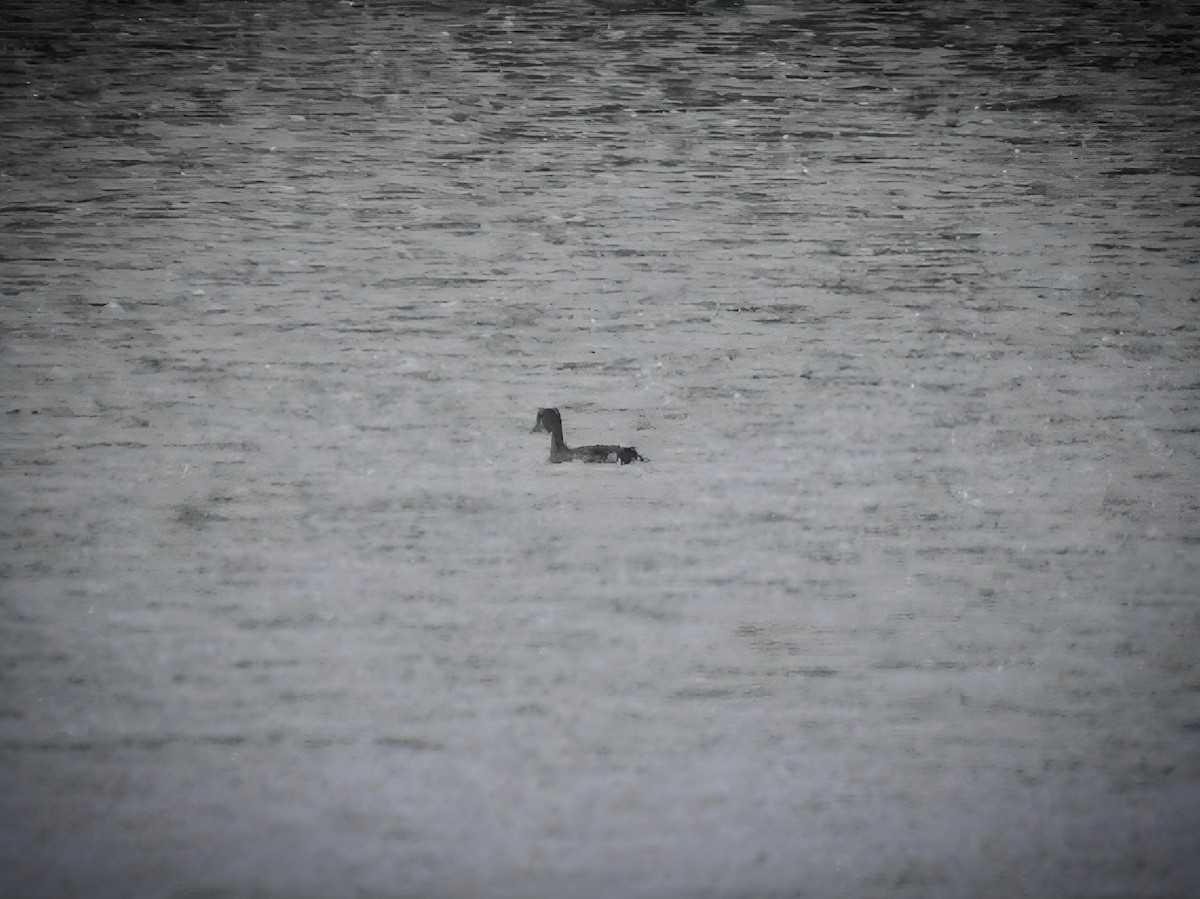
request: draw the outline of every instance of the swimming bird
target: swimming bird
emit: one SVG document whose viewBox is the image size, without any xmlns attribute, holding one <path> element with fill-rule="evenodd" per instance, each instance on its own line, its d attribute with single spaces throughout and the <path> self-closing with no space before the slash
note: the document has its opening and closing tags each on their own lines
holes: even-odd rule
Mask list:
<svg viewBox="0 0 1200 899">
<path fill-rule="evenodd" d="M 634 461 L 649 461 L 640 455 L 634 447 L 624 447 L 616 445 L 594 445 L 571 448 L 565 443 L 561 416 L 557 408 L 540 408 L 537 413 L 536 423 L 531 432 L 546 432 L 551 434 L 551 450 L 549 461 L 555 463 L 578 461 L 593 463 L 611 463 L 628 464 Z"/>
</svg>

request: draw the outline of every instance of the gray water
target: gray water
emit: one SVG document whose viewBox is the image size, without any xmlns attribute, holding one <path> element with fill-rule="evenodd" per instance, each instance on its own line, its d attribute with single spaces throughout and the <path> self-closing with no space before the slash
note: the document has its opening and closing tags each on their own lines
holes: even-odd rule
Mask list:
<svg viewBox="0 0 1200 899">
<path fill-rule="evenodd" d="M 699 3 L 688 13 L 612 12 L 587 3 L 314 3 L 6 4 L 0 47 L 0 533 L 0 894 L 27 897 L 1059 897 L 1180 897 L 1200 883 L 1198 240 L 1200 21 L 1187 4 Z M 649 464 L 551 466 L 533 415 L 546 404 L 562 409 L 569 441 L 636 444 Z"/>
</svg>

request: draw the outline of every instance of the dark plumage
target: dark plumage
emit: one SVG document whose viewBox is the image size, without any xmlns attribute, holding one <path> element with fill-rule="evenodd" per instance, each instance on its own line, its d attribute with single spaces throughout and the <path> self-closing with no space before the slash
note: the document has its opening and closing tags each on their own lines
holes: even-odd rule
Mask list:
<svg viewBox="0 0 1200 899">
<path fill-rule="evenodd" d="M 636 448 L 613 445 L 593 445 L 572 448 L 566 445 L 563 434 L 562 417 L 556 408 L 543 408 L 538 410 L 536 423 L 533 432 L 546 432 L 551 434 L 551 450 L 549 461 L 553 463 L 572 461 L 579 461 L 591 463 L 611 463 L 628 464 L 634 461 L 649 461 L 636 452 Z"/>
</svg>

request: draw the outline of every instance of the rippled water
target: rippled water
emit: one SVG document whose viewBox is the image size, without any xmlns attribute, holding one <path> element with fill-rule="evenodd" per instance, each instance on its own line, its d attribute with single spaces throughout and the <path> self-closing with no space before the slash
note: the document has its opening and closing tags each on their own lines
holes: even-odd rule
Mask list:
<svg viewBox="0 0 1200 899">
<path fill-rule="evenodd" d="M 807 896 L 1182 896 L 1200 876 L 1197 669 L 1198 402 L 1198 19 L 1188 5 L 699 2 L 668 12 L 618 3 L 22 3 L 0 15 L 0 379 L 5 417 L 1 440 L 0 893 L 27 896 L 786 897 Z M 634 443 L 653 462 L 631 466 L 549 466 L 534 411 L 560 406 L 570 441 Z"/>
</svg>

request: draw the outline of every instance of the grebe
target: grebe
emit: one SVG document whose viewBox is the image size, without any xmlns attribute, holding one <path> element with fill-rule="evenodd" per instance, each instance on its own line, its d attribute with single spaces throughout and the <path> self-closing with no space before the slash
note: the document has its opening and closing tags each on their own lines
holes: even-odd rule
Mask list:
<svg viewBox="0 0 1200 899">
<path fill-rule="evenodd" d="M 636 448 L 613 445 L 596 445 L 571 448 L 566 445 L 563 434 L 562 417 L 556 408 L 543 408 L 538 410 L 536 422 L 533 432 L 546 432 L 551 434 L 551 450 L 549 461 L 555 463 L 578 461 L 593 463 L 611 463 L 628 464 L 634 461 L 648 461 L 637 452 Z"/>
</svg>

